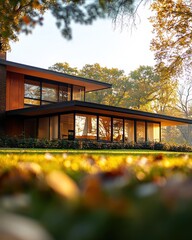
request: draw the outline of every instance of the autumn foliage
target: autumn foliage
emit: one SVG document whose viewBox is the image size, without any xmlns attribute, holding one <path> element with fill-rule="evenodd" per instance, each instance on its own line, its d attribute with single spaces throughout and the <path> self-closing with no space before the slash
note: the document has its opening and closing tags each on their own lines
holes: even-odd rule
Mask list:
<svg viewBox="0 0 192 240">
<path fill-rule="evenodd" d="M 188 239 L 192 238 L 191 225 L 192 207 L 191 203 L 192 197 L 191 191 L 192 187 L 191 178 L 192 158 L 191 154 L 176 154 L 157 152 L 150 153 L 136 152 L 129 152 L 93 153 L 78 154 L 73 152 L 45 152 L 32 150 L 28 152 L 13 149 L 13 154 L 8 150 L 2 150 L 0 156 L 0 205 L 1 209 L 0 218 L 0 237 L 13 237 L 21 239 L 31 239 L 26 235 L 30 232 L 32 239 L 57 239 L 76 240 L 129 239 Z M 18 222 L 22 225 L 23 234 L 17 230 Z M 8 228 L 11 222 L 12 229 Z M 31 231 L 25 231 L 28 227 Z M 37 238 L 40 234 L 41 238 Z"/>
</svg>

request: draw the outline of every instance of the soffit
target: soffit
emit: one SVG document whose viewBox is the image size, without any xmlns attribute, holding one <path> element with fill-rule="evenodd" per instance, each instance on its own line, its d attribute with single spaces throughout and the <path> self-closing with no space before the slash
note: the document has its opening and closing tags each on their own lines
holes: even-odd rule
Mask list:
<svg viewBox="0 0 192 240">
<path fill-rule="evenodd" d="M 58 82 L 71 84 L 85 87 L 86 91 L 87 92 L 100 90 L 108 88 L 111 88 L 112 85 L 110 84 L 94 80 L 81 77 L 75 76 L 70 75 L 45 69 L 35 67 L 17 63 L 12 62 L 3 60 L 0 60 L 0 64 L 3 64 L 7 66 L 7 71 L 9 71 L 26 75 L 28 75 L 45 79 L 54 81 L 58 81 Z"/>
<path fill-rule="evenodd" d="M 174 126 L 179 125 L 192 124 L 192 120 L 185 119 L 172 117 L 170 116 L 162 115 L 151 113 L 120 108 L 113 107 L 104 105 L 84 102 L 76 101 L 73 101 L 69 102 L 64 102 L 36 107 L 14 110 L 6 112 L 8 116 L 40 116 L 60 113 L 73 112 L 80 112 L 96 114 L 110 116 L 127 118 L 132 119 L 145 120 L 155 122 L 161 122 L 162 127 L 163 126 Z"/>
</svg>

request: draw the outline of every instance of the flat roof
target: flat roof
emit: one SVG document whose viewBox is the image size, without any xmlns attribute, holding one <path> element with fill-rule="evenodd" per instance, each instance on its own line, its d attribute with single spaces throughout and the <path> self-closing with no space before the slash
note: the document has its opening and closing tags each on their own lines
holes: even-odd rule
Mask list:
<svg viewBox="0 0 192 240">
<path fill-rule="evenodd" d="M 85 87 L 86 92 L 95 91 L 104 89 L 113 87 L 112 86 L 112 85 L 107 83 L 77 76 L 75 76 L 63 73 L 50 70 L 36 67 L 22 64 L 5 60 L 1 59 L 0 58 L 0 63 L 1 65 L 5 65 L 8 71 L 14 72 L 41 78 L 49 80 L 76 85 Z"/>
<path fill-rule="evenodd" d="M 111 106 L 99 104 L 87 102 L 77 101 L 70 101 L 68 102 L 63 102 L 52 104 L 38 106 L 34 107 L 30 107 L 21 109 L 6 111 L 7 116 L 26 116 L 24 117 L 40 116 L 61 113 L 74 112 L 78 112 L 89 113 L 95 115 L 97 114 L 109 116 L 120 117 L 131 119 L 144 120 L 155 122 L 161 122 L 161 126 L 171 126 L 187 124 L 192 124 L 192 120 L 164 115 L 135 110 Z"/>
</svg>

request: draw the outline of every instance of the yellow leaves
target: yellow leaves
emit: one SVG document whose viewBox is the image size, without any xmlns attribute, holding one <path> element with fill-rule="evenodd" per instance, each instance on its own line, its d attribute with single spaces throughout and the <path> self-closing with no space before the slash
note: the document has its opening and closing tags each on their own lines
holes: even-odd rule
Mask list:
<svg viewBox="0 0 192 240">
<path fill-rule="evenodd" d="M 69 199 L 70 200 L 74 200 L 78 198 L 79 196 L 79 189 L 77 185 L 69 176 L 64 173 L 60 171 L 53 171 L 47 175 L 46 178 L 47 183 L 54 191 L 58 193 L 65 198 Z"/>
<path fill-rule="evenodd" d="M 159 68 L 159 65 L 162 64 L 166 67 L 167 75 L 175 76 L 177 74 L 181 73 L 184 68 L 191 68 L 189 61 L 184 60 L 189 56 L 187 53 L 192 43 L 192 39 L 191 37 L 192 33 L 191 29 L 192 15 L 192 4 L 191 6 L 187 4 L 187 1 L 183 0 L 176 0 L 178 1 L 171 0 L 167 1 L 156 0 L 151 6 L 152 11 L 156 14 L 149 19 L 153 26 L 153 33 L 155 33 L 154 39 L 151 42 L 151 50 L 155 52 L 155 58 L 158 61 L 156 67 Z M 178 62 L 178 59 L 182 59 L 182 61 Z"/>
</svg>

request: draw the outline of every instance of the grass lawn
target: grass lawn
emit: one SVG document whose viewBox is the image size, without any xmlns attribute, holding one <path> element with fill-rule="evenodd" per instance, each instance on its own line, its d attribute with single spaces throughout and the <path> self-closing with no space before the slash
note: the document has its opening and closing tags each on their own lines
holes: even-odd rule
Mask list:
<svg viewBox="0 0 192 240">
<path fill-rule="evenodd" d="M 157 240 L 172 239 L 192 239 L 192 233 L 192 153 L 163 152 L 148 150 L 68 150 L 22 149 L 0 149 L 0 239 L 2 239 L 1 234 L 13 235 L 20 239 L 30 239 L 28 235 L 21 238 L 18 224 L 31 231 L 30 236 L 34 239 L 97 240 L 109 239 L 114 240 L 134 239 L 139 240 L 144 238 Z M 14 227 L 10 231 L 9 224 Z"/>
</svg>

